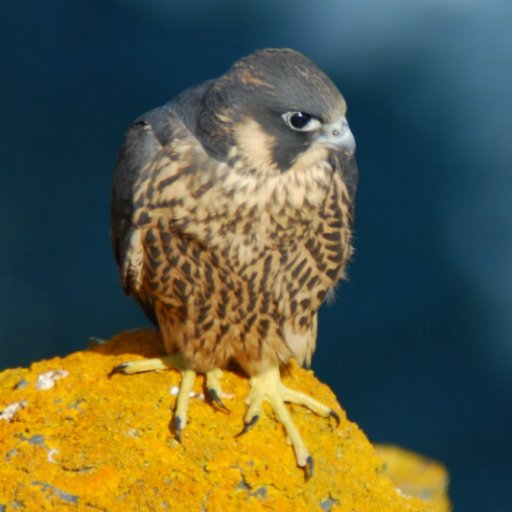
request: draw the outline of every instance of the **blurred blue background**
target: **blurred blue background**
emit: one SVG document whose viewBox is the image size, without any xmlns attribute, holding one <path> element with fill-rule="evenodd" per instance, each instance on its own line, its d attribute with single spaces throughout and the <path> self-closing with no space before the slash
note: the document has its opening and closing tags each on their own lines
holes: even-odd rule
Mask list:
<svg viewBox="0 0 512 512">
<path fill-rule="evenodd" d="M 17 0 L 0 4 L 1 105 L 0 172 L 0 367 L 10 367 L 84 348 L 90 336 L 107 338 L 121 330 L 148 324 L 136 305 L 122 295 L 110 248 L 108 212 L 111 174 L 123 132 L 136 116 L 165 102 L 187 86 L 221 74 L 236 59 L 259 47 L 288 46 L 307 53 L 333 78 L 348 100 L 350 123 L 358 141 L 358 160 L 361 174 L 356 213 L 356 253 L 350 268 L 350 281 L 340 286 L 336 303 L 321 310 L 319 347 L 313 365 L 318 376 L 332 387 L 349 414 L 375 442 L 394 442 L 445 462 L 451 474 L 450 492 L 457 511 L 511 511 L 512 403 L 512 142 L 512 3 L 506 0 L 283 1 L 132 0 L 42 1 Z"/>
</svg>

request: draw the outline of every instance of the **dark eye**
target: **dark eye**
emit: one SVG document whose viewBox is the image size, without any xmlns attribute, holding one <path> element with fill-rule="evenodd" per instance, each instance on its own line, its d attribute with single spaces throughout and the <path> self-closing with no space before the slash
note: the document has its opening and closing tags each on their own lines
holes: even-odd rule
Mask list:
<svg viewBox="0 0 512 512">
<path fill-rule="evenodd" d="M 311 115 L 304 112 L 298 111 L 291 111 L 293 112 L 288 112 L 282 115 L 283 118 L 290 128 L 296 131 L 311 131 L 316 129 L 321 126 L 321 122 L 315 117 Z"/>
<path fill-rule="evenodd" d="M 304 128 L 310 121 L 312 117 L 308 114 L 301 112 L 296 112 L 290 116 L 290 123 L 293 127 L 294 128 L 300 130 Z"/>
</svg>

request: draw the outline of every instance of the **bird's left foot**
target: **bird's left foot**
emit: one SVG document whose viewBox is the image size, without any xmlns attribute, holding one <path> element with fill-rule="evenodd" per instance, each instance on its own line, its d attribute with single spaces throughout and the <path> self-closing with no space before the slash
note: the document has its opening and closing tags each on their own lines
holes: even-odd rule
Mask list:
<svg viewBox="0 0 512 512">
<path fill-rule="evenodd" d="M 302 405 L 322 417 L 332 417 L 339 425 L 339 417 L 333 410 L 305 394 L 287 387 L 281 382 L 279 367 L 274 367 L 250 379 L 251 388 L 247 400 L 249 406 L 244 419 L 245 426 L 240 434 L 244 433 L 254 426 L 260 415 L 263 401 L 269 402 L 279 422 L 284 426 L 289 442 L 293 446 L 298 466 L 304 468 L 306 481 L 313 475 L 313 459 L 290 415 L 285 403 L 286 402 Z"/>
</svg>

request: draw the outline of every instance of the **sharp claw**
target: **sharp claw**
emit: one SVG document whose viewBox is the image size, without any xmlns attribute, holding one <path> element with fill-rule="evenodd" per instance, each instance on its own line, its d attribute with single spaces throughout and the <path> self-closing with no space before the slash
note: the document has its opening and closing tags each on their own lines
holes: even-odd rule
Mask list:
<svg viewBox="0 0 512 512">
<path fill-rule="evenodd" d="M 260 416 L 256 415 L 254 416 L 253 416 L 249 422 L 245 423 L 245 424 L 241 432 L 240 432 L 235 436 L 236 438 L 241 436 L 246 433 L 251 429 L 252 429 L 257 422 Z"/>
<path fill-rule="evenodd" d="M 314 461 L 311 455 L 309 455 L 306 460 L 306 466 L 304 467 L 305 479 L 306 482 L 312 477 L 313 473 L 314 465 Z"/>
<path fill-rule="evenodd" d="M 340 418 L 338 414 L 332 410 L 330 412 L 329 410 L 329 415 L 334 419 L 336 423 L 336 427 L 339 427 L 340 423 Z"/>
<path fill-rule="evenodd" d="M 212 388 L 210 388 L 209 390 L 208 388 L 208 393 L 210 401 L 216 405 L 219 410 L 225 413 L 230 413 L 230 411 L 224 404 L 221 400 L 216 390 Z"/>
<path fill-rule="evenodd" d="M 108 378 L 111 378 L 114 374 L 123 373 L 124 373 L 124 370 L 128 367 L 128 363 L 125 362 L 118 365 L 113 368 L 108 375 Z"/>
<path fill-rule="evenodd" d="M 172 427 L 173 430 L 175 435 L 175 439 L 181 444 L 182 443 L 182 439 L 181 435 L 183 430 L 183 423 L 182 418 L 178 416 L 173 418 Z"/>
</svg>

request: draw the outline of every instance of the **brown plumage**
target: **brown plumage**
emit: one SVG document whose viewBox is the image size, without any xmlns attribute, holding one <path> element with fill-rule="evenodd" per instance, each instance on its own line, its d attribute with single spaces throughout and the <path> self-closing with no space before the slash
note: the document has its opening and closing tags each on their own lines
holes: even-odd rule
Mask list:
<svg viewBox="0 0 512 512">
<path fill-rule="evenodd" d="M 217 372 L 235 362 L 250 378 L 254 389 L 260 389 L 259 377 L 287 363 L 292 358 L 309 365 L 316 342 L 317 311 L 328 292 L 339 281 L 351 253 L 352 208 L 357 176 L 354 139 L 345 120 L 346 104 L 333 83 L 312 61 L 294 50 L 260 50 L 239 61 L 222 77 L 187 90 L 171 102 L 140 117 L 127 132 L 114 175 L 112 201 L 112 231 L 114 252 L 125 291 L 133 295 L 151 319 L 160 327 L 169 357 L 162 366 L 175 366 L 193 376 L 195 371 L 210 375 L 213 399 L 221 404 Z M 312 460 L 301 439 L 293 441 L 298 463 L 311 473 Z M 255 390 L 245 421 L 251 425 L 257 420 L 262 399 Z M 129 362 L 114 370 L 128 373 L 161 367 L 161 362 L 140 367 Z M 186 405 L 177 406 L 175 425 L 179 438 L 186 419 Z M 328 407 L 300 402 L 323 415 L 333 414 Z M 281 394 L 280 401 L 297 401 Z"/>
</svg>

